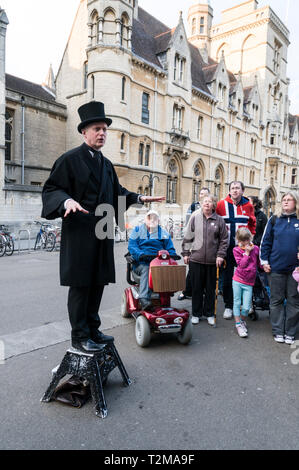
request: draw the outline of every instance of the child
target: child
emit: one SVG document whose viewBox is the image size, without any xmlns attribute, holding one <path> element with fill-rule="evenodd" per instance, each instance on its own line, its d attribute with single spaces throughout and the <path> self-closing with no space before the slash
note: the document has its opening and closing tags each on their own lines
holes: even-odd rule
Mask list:
<svg viewBox="0 0 299 470">
<path fill-rule="evenodd" d="M 260 264 L 259 257 L 259 248 L 252 243 L 253 236 L 247 228 L 244 227 L 237 230 L 236 236 L 237 246 L 232 250 L 236 261 L 237 266 L 233 278 L 233 288 L 234 300 L 233 313 L 235 318 L 237 333 L 238 331 L 239 336 L 244 338 L 248 336 L 247 327 L 245 320 L 251 307 L 253 287 L 255 283 L 257 268 Z M 240 308 L 242 307 L 241 316 L 240 313 Z"/>
<path fill-rule="evenodd" d="M 299 267 L 296 267 L 292 274 L 292 275 L 296 282 L 298 282 L 298 287 L 297 289 L 299 293 Z M 298 261 L 299 259 L 299 250 L 297 255 Z"/>
</svg>

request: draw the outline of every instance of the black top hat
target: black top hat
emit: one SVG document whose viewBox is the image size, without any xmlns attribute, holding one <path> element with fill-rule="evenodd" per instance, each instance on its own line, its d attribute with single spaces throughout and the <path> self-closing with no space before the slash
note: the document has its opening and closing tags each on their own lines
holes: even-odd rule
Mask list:
<svg viewBox="0 0 299 470">
<path fill-rule="evenodd" d="M 82 129 L 88 125 L 95 122 L 105 122 L 109 127 L 113 121 L 109 118 L 107 118 L 105 114 L 104 103 L 95 101 L 90 102 L 83 105 L 78 109 L 78 113 L 81 119 L 81 122 L 78 127 L 78 131 L 82 134 Z"/>
</svg>

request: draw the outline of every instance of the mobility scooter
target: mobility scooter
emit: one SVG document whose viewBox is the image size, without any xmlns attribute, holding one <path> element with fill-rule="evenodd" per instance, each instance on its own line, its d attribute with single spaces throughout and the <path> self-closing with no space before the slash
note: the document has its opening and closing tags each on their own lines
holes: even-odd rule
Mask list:
<svg viewBox="0 0 299 470">
<path fill-rule="evenodd" d="M 149 286 L 152 291 L 151 301 L 152 305 L 149 309 L 142 310 L 139 300 L 139 289 L 140 277 L 132 270 L 133 259 L 129 252 L 126 256 L 127 264 L 127 281 L 130 287 L 126 288 L 122 298 L 121 313 L 124 318 L 132 317 L 136 320 L 135 333 L 137 344 L 141 347 L 148 347 L 153 333 L 164 334 L 175 333 L 178 339 L 181 344 L 188 344 L 192 338 L 193 327 L 189 311 L 182 309 L 171 308 L 171 297 L 175 292 L 184 288 L 181 281 L 185 282 L 185 278 L 186 266 L 179 266 L 175 259 L 180 259 L 180 256 L 170 257 L 169 253 L 165 250 L 160 250 L 157 256 L 150 256 L 144 255 L 140 257 L 140 261 L 150 261 L 149 280 Z M 172 270 L 171 274 L 165 270 Z M 178 284 L 179 277 L 182 284 Z M 162 271 L 158 269 L 162 266 Z"/>
</svg>

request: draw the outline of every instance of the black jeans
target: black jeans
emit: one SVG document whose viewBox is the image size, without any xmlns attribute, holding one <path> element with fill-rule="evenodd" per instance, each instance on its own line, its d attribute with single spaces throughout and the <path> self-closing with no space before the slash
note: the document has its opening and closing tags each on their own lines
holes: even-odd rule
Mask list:
<svg viewBox="0 0 299 470">
<path fill-rule="evenodd" d="M 189 266 L 191 282 L 192 286 L 192 315 L 199 317 L 203 315 L 210 317 L 214 316 L 215 300 L 216 278 L 216 265 L 209 265 L 190 262 Z"/>
<path fill-rule="evenodd" d="M 72 340 L 80 342 L 92 338 L 94 333 L 97 331 L 101 324 L 101 321 L 98 313 L 102 297 L 104 286 L 91 286 L 89 287 L 70 287 L 68 297 L 68 310 L 72 331 Z"/>
<path fill-rule="evenodd" d="M 272 273 L 268 275 L 270 287 L 270 320 L 271 322 L 273 335 L 286 335 L 294 337 L 299 327 L 299 294 L 297 290 L 298 283 L 293 278 L 291 273 L 286 274 Z M 283 305 L 286 298 L 286 306 Z"/>
<path fill-rule="evenodd" d="M 192 296 L 192 288 L 191 281 L 190 270 L 189 268 L 186 278 L 186 286 L 184 291 L 183 292 L 184 295 L 190 297 Z"/>
<path fill-rule="evenodd" d="M 234 272 L 234 269 L 236 265 L 235 260 L 233 253 L 233 247 L 229 247 L 227 251 L 226 260 L 226 266 L 223 270 L 223 296 L 225 307 L 226 308 L 233 309 L 233 297 L 232 280 Z"/>
</svg>

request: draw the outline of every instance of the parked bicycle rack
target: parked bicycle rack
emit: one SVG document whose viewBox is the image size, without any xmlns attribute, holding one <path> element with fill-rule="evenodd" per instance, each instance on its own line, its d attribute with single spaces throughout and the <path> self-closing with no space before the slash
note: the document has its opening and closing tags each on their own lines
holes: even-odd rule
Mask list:
<svg viewBox="0 0 299 470">
<path fill-rule="evenodd" d="M 31 251 L 30 247 L 31 235 L 31 234 L 29 229 L 21 229 L 23 230 L 19 230 L 18 235 L 18 254 L 20 254 L 20 236 L 22 232 L 23 232 L 27 233 L 28 237 L 28 253 L 32 252 Z"/>
</svg>

